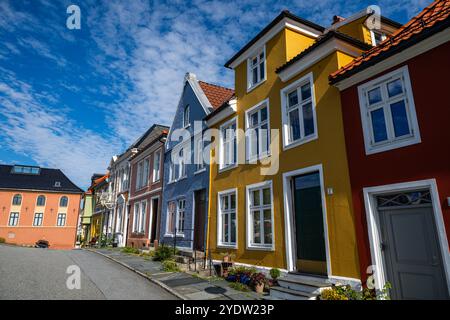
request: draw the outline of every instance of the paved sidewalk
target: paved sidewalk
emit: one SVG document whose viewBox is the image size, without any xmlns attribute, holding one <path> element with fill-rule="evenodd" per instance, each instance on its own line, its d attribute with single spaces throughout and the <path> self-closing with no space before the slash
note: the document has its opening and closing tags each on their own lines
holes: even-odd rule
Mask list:
<svg viewBox="0 0 450 320">
<path fill-rule="evenodd" d="M 208 280 L 182 272 L 167 272 L 163 271 L 161 262 L 149 260 L 137 255 L 124 253 L 117 249 L 102 249 L 92 248 L 87 250 L 92 251 L 107 257 L 116 262 L 121 264 L 153 282 L 161 286 L 181 299 L 188 300 L 258 300 L 263 299 L 264 295 L 258 294 L 252 291 L 248 292 L 242 292 L 229 287 L 229 282 L 219 278 Z"/>
</svg>

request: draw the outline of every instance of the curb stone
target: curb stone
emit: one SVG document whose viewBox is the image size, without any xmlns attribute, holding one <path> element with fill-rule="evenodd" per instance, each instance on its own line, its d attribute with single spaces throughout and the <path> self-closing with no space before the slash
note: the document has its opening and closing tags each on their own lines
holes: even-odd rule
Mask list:
<svg viewBox="0 0 450 320">
<path fill-rule="evenodd" d="M 112 257 L 100 252 L 90 249 L 85 248 L 81 249 L 86 251 L 93 252 L 109 259 L 119 264 L 136 273 L 169 292 L 177 297 L 182 300 L 188 300 L 188 298 L 179 293 L 162 282 L 153 278 L 142 272 L 118 260 Z"/>
</svg>

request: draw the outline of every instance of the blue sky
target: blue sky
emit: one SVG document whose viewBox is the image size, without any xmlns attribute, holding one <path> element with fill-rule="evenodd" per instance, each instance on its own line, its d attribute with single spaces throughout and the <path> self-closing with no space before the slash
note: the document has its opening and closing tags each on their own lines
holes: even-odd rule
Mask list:
<svg viewBox="0 0 450 320">
<path fill-rule="evenodd" d="M 93 172 L 105 172 L 112 156 L 121 152 L 144 131 L 154 123 L 170 125 L 180 94 L 184 73 L 189 72 L 197 73 L 198 79 L 233 87 L 233 73 L 222 66 L 232 55 L 284 9 L 326 27 L 330 25 L 333 15 L 349 16 L 371 4 L 379 5 L 384 16 L 405 23 L 432 0 L 362 1 L 312 0 L 270 1 L 239 0 L 217 1 L 158 1 L 140 0 L 114 1 L 0 0 L 0 163 L 19 163 L 61 168 L 76 183 L 85 189 Z M 81 9 L 81 30 L 66 29 L 66 7 L 76 3 Z"/>
</svg>

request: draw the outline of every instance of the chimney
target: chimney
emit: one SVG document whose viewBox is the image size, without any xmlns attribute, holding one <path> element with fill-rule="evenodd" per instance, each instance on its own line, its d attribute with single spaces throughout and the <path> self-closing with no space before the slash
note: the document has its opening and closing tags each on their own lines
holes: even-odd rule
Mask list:
<svg viewBox="0 0 450 320">
<path fill-rule="evenodd" d="M 340 22 L 345 20 L 346 19 L 340 16 L 335 15 L 334 17 L 333 15 L 333 19 L 332 24 L 333 25 Z"/>
</svg>

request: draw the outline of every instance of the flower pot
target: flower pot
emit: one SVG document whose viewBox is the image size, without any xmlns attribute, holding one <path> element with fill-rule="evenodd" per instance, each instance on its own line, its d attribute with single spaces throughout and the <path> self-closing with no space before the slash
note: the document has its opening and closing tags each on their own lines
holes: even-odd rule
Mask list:
<svg viewBox="0 0 450 320">
<path fill-rule="evenodd" d="M 255 288 L 256 293 L 260 294 L 263 293 L 264 289 L 264 284 L 257 284 L 256 283 Z"/>
</svg>

